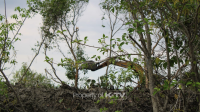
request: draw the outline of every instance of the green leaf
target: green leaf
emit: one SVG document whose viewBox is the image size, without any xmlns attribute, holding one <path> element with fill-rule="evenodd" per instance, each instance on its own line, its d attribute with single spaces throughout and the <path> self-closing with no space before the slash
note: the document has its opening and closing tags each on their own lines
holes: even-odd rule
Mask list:
<svg viewBox="0 0 200 112">
<path fill-rule="evenodd" d="M 167 62 L 166 61 L 163 65 L 163 66 L 166 70 L 167 66 Z"/>
<path fill-rule="evenodd" d="M 59 30 L 57 30 L 57 33 L 61 33 L 61 31 Z"/>
<path fill-rule="evenodd" d="M 136 23 L 141 21 L 139 21 L 139 20 L 135 20 Z"/>
<path fill-rule="evenodd" d="M 158 65 L 160 61 L 161 60 L 157 57 L 155 60 L 155 63 Z"/>
<path fill-rule="evenodd" d="M 78 44 L 79 43 L 84 40 L 78 40 Z"/>
<path fill-rule="evenodd" d="M 154 95 L 161 90 L 159 89 L 161 88 L 154 88 L 155 90 L 153 94 Z"/>
<path fill-rule="evenodd" d="M 105 111 L 109 109 L 105 107 L 104 108 Z"/>
<path fill-rule="evenodd" d="M 187 82 L 186 86 L 192 84 L 192 82 L 190 81 L 188 82 Z"/>
<path fill-rule="evenodd" d="M 93 78 L 92 83 L 96 83 L 96 82 Z"/>
<path fill-rule="evenodd" d="M 182 87 L 179 83 L 179 89 L 182 89 Z"/>
<path fill-rule="evenodd" d="M 116 40 L 114 39 L 110 39 L 110 41 Z"/>
<path fill-rule="evenodd" d="M 115 48 L 116 44 L 113 44 L 112 47 Z"/>
<path fill-rule="evenodd" d="M 116 40 L 120 42 L 122 40 L 120 38 L 116 38 L 118 39 Z"/>
<path fill-rule="evenodd" d="M 200 82 L 196 82 L 197 85 L 200 85 Z"/>
<path fill-rule="evenodd" d="M 122 38 L 123 39 L 121 40 L 126 41 L 126 37 L 125 39 L 126 34 L 124 35 L 123 33 Z"/>
<path fill-rule="evenodd" d="M 21 12 L 21 10 L 19 6 L 15 8 L 15 11 L 17 11 Z"/>
<path fill-rule="evenodd" d="M 97 102 L 97 105 L 100 101 L 101 100 L 97 100 L 96 104 Z"/>
<path fill-rule="evenodd" d="M 124 25 L 128 25 L 132 23 L 131 22 L 128 22 Z"/>
<path fill-rule="evenodd" d="M 170 62 L 170 66 L 174 66 L 175 61 L 173 60 L 175 59 L 171 59 L 169 60 Z"/>
<path fill-rule="evenodd" d="M 136 29 L 137 24 L 138 23 L 134 23 L 132 24 Z"/>
<path fill-rule="evenodd" d="M 105 34 L 103 34 L 103 37 L 105 37 Z"/>
<path fill-rule="evenodd" d="M 119 44 L 121 45 L 120 46 L 124 45 L 124 42 L 123 42 Z"/>
<path fill-rule="evenodd" d="M 91 82 L 91 79 L 88 79 L 87 81 L 88 83 Z"/>
<path fill-rule="evenodd" d="M 101 17 L 103 18 L 101 20 L 105 19 L 105 17 Z"/>
<path fill-rule="evenodd" d="M 104 109 L 100 108 L 100 112 L 104 111 L 102 110 Z"/>
<path fill-rule="evenodd" d="M 62 103 L 63 99 L 61 99 L 60 98 L 59 103 Z"/>
<path fill-rule="evenodd" d="M 189 60 L 186 60 L 186 65 L 190 64 L 189 63 Z"/>
<path fill-rule="evenodd" d="M 13 14 L 11 17 L 11 18 L 18 19 L 18 18 L 17 14 Z"/>
<path fill-rule="evenodd" d="M 46 59 L 49 59 L 48 55 L 47 57 L 46 55 Z"/>
<path fill-rule="evenodd" d="M 99 56 L 96 57 L 100 60 L 101 57 Z"/>
<path fill-rule="evenodd" d="M 94 55 L 90 58 L 95 58 L 97 56 L 95 55 Z"/>
<path fill-rule="evenodd" d="M 114 13 L 115 10 L 114 7 L 110 10 Z"/>
<path fill-rule="evenodd" d="M 98 43 L 101 43 L 101 39 L 98 39 Z"/>
<path fill-rule="evenodd" d="M 148 22 L 148 19 L 146 18 L 143 19 L 147 22 Z"/>
<path fill-rule="evenodd" d="M 109 103 L 109 104 L 113 104 L 113 100 L 112 99 Z"/>
<path fill-rule="evenodd" d="M 105 27 L 103 24 L 102 27 Z"/>
<path fill-rule="evenodd" d="M 86 41 L 88 41 L 87 37 L 88 39 L 87 35 L 84 39 L 84 43 L 85 45 Z"/>
<path fill-rule="evenodd" d="M 129 33 L 133 32 L 135 30 L 132 28 L 130 28 L 128 29 Z"/>
<path fill-rule="evenodd" d="M 136 58 L 134 58 L 133 62 L 137 62 L 139 60 Z"/>
</svg>

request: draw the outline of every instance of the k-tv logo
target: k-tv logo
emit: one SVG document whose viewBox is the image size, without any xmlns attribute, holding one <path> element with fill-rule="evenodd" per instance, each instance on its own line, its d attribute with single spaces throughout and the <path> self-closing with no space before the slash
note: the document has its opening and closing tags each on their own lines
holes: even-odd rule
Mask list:
<svg viewBox="0 0 200 112">
<path fill-rule="evenodd" d="M 108 92 L 103 93 L 103 91 L 101 94 L 95 93 L 91 92 L 93 93 L 73 93 L 73 97 L 81 97 L 82 99 L 85 98 L 91 98 L 95 99 L 97 96 L 98 98 L 101 97 L 110 98 L 116 96 L 116 97 L 120 97 L 120 99 L 115 99 L 118 100 L 123 100 L 127 99 L 127 94 L 124 93 L 126 92 L 119 93 L 121 92 L 112 92 L 106 93 Z"/>
</svg>

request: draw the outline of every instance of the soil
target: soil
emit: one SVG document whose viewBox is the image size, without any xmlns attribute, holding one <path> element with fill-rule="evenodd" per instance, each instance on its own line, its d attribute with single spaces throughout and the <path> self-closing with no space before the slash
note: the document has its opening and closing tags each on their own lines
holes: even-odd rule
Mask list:
<svg viewBox="0 0 200 112">
<path fill-rule="evenodd" d="M 102 95 L 102 93 L 107 91 L 107 93 L 122 93 L 122 91 L 116 90 L 108 90 L 100 88 L 94 88 L 89 90 L 83 89 L 77 89 L 73 87 L 71 87 L 67 85 L 63 85 L 58 88 L 36 87 L 31 87 L 27 88 L 22 85 L 18 84 L 17 85 L 13 85 L 13 87 L 18 94 L 19 94 L 21 101 L 23 104 L 23 106 L 27 112 L 99 112 L 104 108 L 106 108 L 104 112 L 153 112 L 150 94 L 148 90 L 144 88 L 130 92 L 126 92 L 125 97 L 123 98 L 119 97 L 116 101 L 116 99 L 111 99 L 110 97 L 106 98 L 101 98 L 100 96 L 94 97 L 87 97 L 86 95 L 93 93 Z M 21 106 L 18 103 L 13 91 L 10 90 L 12 89 L 8 89 L 7 96 L 7 97 L 4 95 L 0 95 L 0 112 L 21 112 L 22 110 Z M 176 101 L 172 94 L 173 96 L 169 98 L 172 105 Z M 81 97 L 84 93 L 85 96 Z M 169 106 L 170 108 L 170 103 Z"/>
</svg>

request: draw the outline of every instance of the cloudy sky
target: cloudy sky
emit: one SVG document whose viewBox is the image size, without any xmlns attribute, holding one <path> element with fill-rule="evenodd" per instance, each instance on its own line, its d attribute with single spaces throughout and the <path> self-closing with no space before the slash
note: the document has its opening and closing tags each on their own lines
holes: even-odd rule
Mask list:
<svg viewBox="0 0 200 112">
<path fill-rule="evenodd" d="M 19 70 L 22 64 L 22 62 L 26 62 L 29 64 L 34 56 L 35 55 L 33 51 L 30 49 L 35 47 L 33 46 L 37 43 L 36 42 L 41 40 L 40 31 L 39 27 L 42 25 L 42 17 L 38 14 L 31 18 L 26 20 L 20 31 L 21 34 L 22 32 L 22 36 L 17 36 L 22 40 L 15 43 L 14 46 L 17 53 L 16 59 L 18 63 L 10 69 L 5 71 L 10 80 L 12 76 L 13 71 Z M 101 45 L 98 44 L 98 39 L 100 39 L 101 38 L 103 34 L 109 35 L 110 30 L 108 25 L 108 21 L 102 21 L 101 18 L 103 17 L 103 13 L 99 6 L 100 0 L 90 0 L 90 1 L 84 12 L 82 18 L 81 16 L 77 25 L 79 28 L 79 34 L 81 39 L 83 39 L 87 35 L 89 40 L 87 44 L 96 46 L 100 47 Z M 10 22 L 16 22 L 9 17 L 12 16 L 10 15 L 18 13 L 14 11 L 15 7 L 19 6 L 22 8 L 27 8 L 26 1 L 27 0 L 6 0 L 6 4 L 8 20 Z M 45 73 L 44 70 L 45 68 L 49 70 L 51 69 L 50 65 L 44 62 L 45 56 L 44 58 L 43 50 L 42 50 L 35 60 L 31 67 L 31 69 L 36 71 L 39 73 Z M 106 70 L 106 67 L 104 68 L 94 72 L 89 71 L 89 73 L 85 75 L 87 76 L 92 79 L 96 79 L 100 76 L 105 74 Z M 94 55 L 98 55 L 102 56 L 102 59 L 106 57 L 107 55 L 104 56 L 94 48 L 86 47 L 85 49 L 86 53 L 90 58 Z M 60 58 L 64 58 L 62 56 L 57 49 L 50 51 L 49 53 L 48 51 L 48 56 L 54 58 L 55 62 L 59 62 Z M 57 73 L 60 78 L 64 81 L 68 81 L 65 75 L 65 70 L 61 67 L 56 67 Z M 1 0 L 0 3 L 0 14 L 4 15 L 4 4 L 3 0 Z M 61 45 L 62 49 L 67 55 L 68 50 L 67 45 Z M 117 34 L 116 34 L 115 38 L 120 38 L 122 33 L 125 33 L 125 31 L 121 31 Z M 103 23 L 107 27 L 103 28 L 101 27 Z M 80 76 L 81 77 L 85 76 L 82 73 Z M 8 36 L 12 36 L 11 32 Z M 10 67 L 9 65 L 6 66 Z"/>
</svg>

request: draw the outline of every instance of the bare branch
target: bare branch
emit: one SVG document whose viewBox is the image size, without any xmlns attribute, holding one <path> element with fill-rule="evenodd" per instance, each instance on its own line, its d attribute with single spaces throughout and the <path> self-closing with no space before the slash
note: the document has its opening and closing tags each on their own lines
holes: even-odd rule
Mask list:
<svg viewBox="0 0 200 112">
<path fill-rule="evenodd" d="M 56 81 L 53 77 L 48 71 L 49 70 L 45 69 L 45 72 L 51 76 L 51 79 L 57 83 L 63 84 L 61 83 L 63 82 L 59 79 L 60 82 Z"/>
<path fill-rule="evenodd" d="M 140 45 L 135 39 L 134 40 L 130 34 L 129 37 L 132 41 L 136 43 L 139 48 L 144 52 L 146 52 L 144 50 Z"/>
<path fill-rule="evenodd" d="M 51 67 L 53 70 L 53 72 L 54 74 L 61 83 L 62 85 L 63 83 L 63 81 L 57 76 L 56 71 L 52 63 L 54 62 L 50 63 L 48 60 L 47 62 Z M 47 47 L 45 47 L 44 51 L 45 49 L 45 58 L 47 56 L 46 51 L 47 51 Z M 48 72 L 47 71 L 47 73 L 48 73 Z"/>
<path fill-rule="evenodd" d="M 21 82 L 23 78 L 26 74 L 28 70 L 32 64 L 35 59 L 38 55 L 43 44 L 45 40 L 45 38 L 43 38 L 41 43 L 40 44 L 40 45 L 37 52 L 31 62 L 26 70 L 19 81 L 19 84 Z"/>
<path fill-rule="evenodd" d="M 154 52 L 154 50 L 162 38 L 158 33 L 159 38 L 156 43 L 152 50 L 152 55 Z"/>
<path fill-rule="evenodd" d="M 185 64 L 183 64 L 178 70 L 175 75 L 171 78 L 171 81 L 175 78 L 177 77 L 179 72 L 182 68 L 188 66 Z"/>
</svg>

